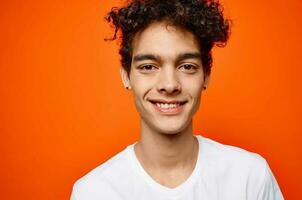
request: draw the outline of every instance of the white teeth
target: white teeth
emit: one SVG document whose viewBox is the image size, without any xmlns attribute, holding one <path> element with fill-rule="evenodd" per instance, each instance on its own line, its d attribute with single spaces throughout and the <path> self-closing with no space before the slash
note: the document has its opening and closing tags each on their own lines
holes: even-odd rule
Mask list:
<svg viewBox="0 0 302 200">
<path fill-rule="evenodd" d="M 156 103 L 156 107 L 157 105 L 158 107 L 166 109 L 171 108 L 175 108 L 180 104 L 176 103 L 174 104 L 162 103 Z"/>
</svg>

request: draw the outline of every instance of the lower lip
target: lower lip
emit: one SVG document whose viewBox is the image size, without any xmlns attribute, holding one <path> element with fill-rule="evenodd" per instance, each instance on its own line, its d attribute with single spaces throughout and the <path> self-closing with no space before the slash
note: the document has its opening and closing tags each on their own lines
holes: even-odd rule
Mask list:
<svg viewBox="0 0 302 200">
<path fill-rule="evenodd" d="M 183 109 L 184 105 L 184 104 L 178 106 L 174 108 L 163 108 L 159 107 L 155 104 L 152 103 L 152 104 L 157 111 L 161 114 L 168 115 L 175 115 L 181 113 Z"/>
</svg>

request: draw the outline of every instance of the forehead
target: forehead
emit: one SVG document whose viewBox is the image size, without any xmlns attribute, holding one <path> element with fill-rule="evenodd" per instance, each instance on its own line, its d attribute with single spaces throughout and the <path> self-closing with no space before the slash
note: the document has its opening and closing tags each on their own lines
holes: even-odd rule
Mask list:
<svg viewBox="0 0 302 200">
<path fill-rule="evenodd" d="M 150 54 L 154 54 L 158 55 L 162 57 L 172 57 L 183 53 L 195 51 L 193 52 L 200 52 L 199 44 L 196 36 L 190 32 L 182 28 L 175 26 L 169 25 L 165 22 L 154 22 L 142 31 L 136 34 L 133 41 L 133 55 L 146 53 Z"/>
</svg>

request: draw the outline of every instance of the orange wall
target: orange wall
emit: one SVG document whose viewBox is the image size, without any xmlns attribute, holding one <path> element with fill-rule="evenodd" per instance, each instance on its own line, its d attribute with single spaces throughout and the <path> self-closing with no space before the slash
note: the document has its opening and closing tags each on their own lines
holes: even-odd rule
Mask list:
<svg viewBox="0 0 302 200">
<path fill-rule="evenodd" d="M 0 2 L 0 95 L 0 164 L 0 200 L 15 199 L 31 200 L 40 199 L 68 199 L 73 182 L 81 176 L 139 138 L 138 116 L 133 105 L 131 94 L 123 89 L 119 76 L 119 66 L 118 47 L 116 42 L 104 42 L 102 38 L 111 36 L 112 31 L 103 20 L 103 16 L 111 7 L 120 4 L 119 0 L 87 0 L 83 1 L 35 0 L 20 1 L 12 0 Z M 300 199 L 302 158 L 301 145 L 302 83 L 301 34 L 302 4 L 300 0 L 269 0 L 265 1 L 257 0 L 250 1 L 224 0 L 226 14 L 233 19 L 232 35 L 227 48 L 214 50 L 215 59 L 212 77 L 209 89 L 205 92 L 200 110 L 194 121 L 195 131 L 224 143 L 235 145 L 261 154 L 267 159 L 281 187 L 286 199 Z"/>
</svg>

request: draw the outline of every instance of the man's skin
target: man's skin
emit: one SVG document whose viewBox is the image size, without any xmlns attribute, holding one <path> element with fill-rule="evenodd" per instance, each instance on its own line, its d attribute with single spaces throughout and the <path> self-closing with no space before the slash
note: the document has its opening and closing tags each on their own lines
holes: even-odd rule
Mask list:
<svg viewBox="0 0 302 200">
<path fill-rule="evenodd" d="M 198 140 L 193 136 L 192 127 L 192 118 L 198 109 L 203 89 L 208 86 L 209 78 L 203 72 L 199 46 L 196 37 L 190 32 L 179 27 L 169 25 L 165 22 L 156 22 L 151 24 L 144 30 L 136 34 L 133 43 L 133 49 L 131 69 L 129 74 L 121 67 L 121 76 L 125 87 L 127 87 L 132 90 L 136 106 L 141 118 L 141 137 L 134 147 L 135 153 L 138 159 L 145 170 L 155 181 L 169 188 L 175 188 L 184 182 L 191 174 L 195 166 L 198 154 Z M 169 110 L 166 104 L 160 108 L 158 102 L 173 102 L 175 108 Z"/>
</svg>

